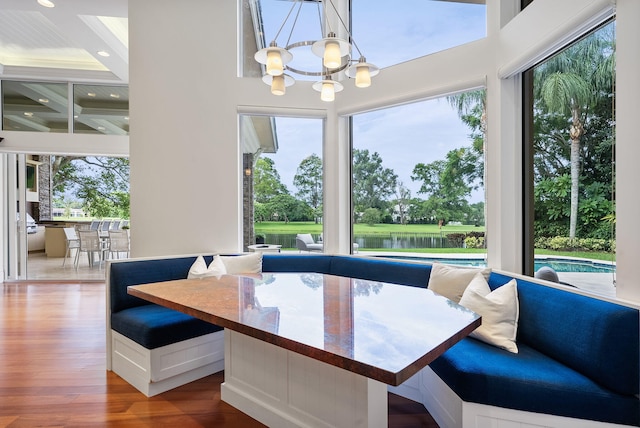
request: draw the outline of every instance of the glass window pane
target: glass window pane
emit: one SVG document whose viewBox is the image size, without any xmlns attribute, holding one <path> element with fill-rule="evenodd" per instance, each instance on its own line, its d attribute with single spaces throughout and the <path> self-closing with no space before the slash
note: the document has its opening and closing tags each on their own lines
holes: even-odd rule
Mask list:
<svg viewBox="0 0 640 428">
<path fill-rule="evenodd" d="M 484 2 L 417 0 L 405 0 L 391 3 L 379 0 L 352 0 L 352 20 L 353 36 L 358 46 L 368 61 L 382 68 L 397 64 L 486 37 L 486 7 Z"/>
<path fill-rule="evenodd" d="M 320 119 L 312 119 L 260 116 L 241 116 L 241 135 L 244 161 L 243 168 L 244 210 L 244 248 L 250 250 L 263 250 L 270 247 L 255 247 L 255 245 L 280 246 L 280 250 L 294 250 L 323 252 L 322 234 L 323 198 L 322 127 L 324 122 Z M 305 247 L 295 239 L 298 234 L 304 234 L 307 245 L 312 244 Z"/>
<path fill-rule="evenodd" d="M 354 241 L 358 243 L 360 252 L 370 252 L 375 255 L 393 255 L 397 257 L 426 257 L 430 253 L 438 253 L 438 257 L 448 257 L 452 254 L 469 253 L 463 262 L 477 264 L 484 263 L 485 245 L 484 194 L 483 190 L 484 162 L 485 97 L 483 89 L 448 97 L 405 105 L 353 116 L 353 197 Z"/>
<path fill-rule="evenodd" d="M 53 132 L 68 132 L 68 85 L 63 83 L 22 82 L 18 81 L 2 81 L 3 116 L 3 130 L 10 131 Z"/>
<path fill-rule="evenodd" d="M 533 231 L 536 275 L 550 275 L 551 279 L 615 297 L 615 129 L 614 105 L 615 93 L 615 21 L 583 38 L 533 69 L 533 202 L 534 210 Z M 555 271 L 549 274 L 549 267 Z"/>
<path fill-rule="evenodd" d="M 78 85 L 74 85 L 74 133 L 117 135 L 128 135 L 129 129 L 129 95 L 128 87 L 122 86 Z"/>
</svg>

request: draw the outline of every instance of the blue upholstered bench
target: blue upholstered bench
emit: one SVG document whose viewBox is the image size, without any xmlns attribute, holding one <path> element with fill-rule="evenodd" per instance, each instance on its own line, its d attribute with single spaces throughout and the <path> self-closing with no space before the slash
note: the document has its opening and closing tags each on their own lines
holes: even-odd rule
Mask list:
<svg viewBox="0 0 640 428">
<path fill-rule="evenodd" d="M 640 426 L 640 402 L 638 397 L 640 381 L 640 322 L 638 309 L 584 295 L 527 277 L 492 271 L 488 283 L 493 290 L 516 277 L 520 310 L 517 341 L 520 353 L 514 354 L 470 338 L 464 339 L 407 382 L 392 391 L 423 402 L 441 426 L 480 426 L 490 420 L 517 422 L 534 426 L 606 426 L 610 424 Z M 192 340 L 201 336 L 207 329 L 185 315 L 168 314 L 172 310 L 156 307 L 126 294 L 126 286 L 149 282 L 185 278 L 196 256 L 112 263 L 109 272 L 111 327 L 115 333 L 149 346 L 160 345 L 176 340 Z M 263 258 L 263 272 L 317 272 L 422 287 L 427 287 L 431 270 L 430 264 L 375 258 L 318 254 L 265 254 Z M 152 325 L 151 330 L 138 331 L 138 326 Z M 154 328 L 167 333 L 154 337 Z M 157 315 L 165 310 L 170 318 Z"/>
<path fill-rule="evenodd" d="M 107 274 L 107 301 L 109 312 L 107 327 L 108 369 L 112 370 L 147 396 L 152 396 L 224 369 L 223 328 L 168 308 L 153 304 L 127 294 L 127 287 L 146 283 L 184 279 L 196 257 L 181 257 L 171 259 L 124 260 L 111 262 Z M 209 256 L 206 261 L 210 262 L 213 257 Z"/>
</svg>

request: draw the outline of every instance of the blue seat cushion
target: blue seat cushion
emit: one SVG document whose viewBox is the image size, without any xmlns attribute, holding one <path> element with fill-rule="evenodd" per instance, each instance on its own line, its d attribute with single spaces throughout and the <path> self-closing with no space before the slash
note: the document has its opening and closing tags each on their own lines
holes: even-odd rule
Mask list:
<svg viewBox="0 0 640 428">
<path fill-rule="evenodd" d="M 434 372 L 464 401 L 526 411 L 627 425 L 640 426 L 640 401 L 633 395 L 621 395 L 603 388 L 587 377 L 559 362 L 522 343 L 518 343 L 519 353 L 515 354 L 500 349 L 471 338 L 466 338 L 448 350 L 440 357 L 430 364 Z"/>
<path fill-rule="evenodd" d="M 111 328 L 148 349 L 153 349 L 174 343 L 211 333 L 222 330 L 223 328 L 177 311 L 154 304 L 148 304 L 131 308 L 112 314 L 111 319 Z"/>
</svg>

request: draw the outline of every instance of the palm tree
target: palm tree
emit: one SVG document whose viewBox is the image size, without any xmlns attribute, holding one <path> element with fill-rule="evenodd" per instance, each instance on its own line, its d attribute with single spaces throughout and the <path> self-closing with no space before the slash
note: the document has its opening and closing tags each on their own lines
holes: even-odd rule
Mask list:
<svg viewBox="0 0 640 428">
<path fill-rule="evenodd" d="M 569 237 L 573 240 L 576 236 L 578 209 L 579 182 L 581 169 L 581 139 L 585 130 L 585 121 L 590 110 L 594 108 L 599 95 L 613 93 L 612 77 L 614 71 L 615 53 L 612 23 L 600 30 L 591 34 L 535 68 L 534 73 L 534 92 L 536 100 L 540 101 L 538 108 L 557 114 L 566 115 L 569 123 L 570 165 L 571 176 Z"/>
</svg>

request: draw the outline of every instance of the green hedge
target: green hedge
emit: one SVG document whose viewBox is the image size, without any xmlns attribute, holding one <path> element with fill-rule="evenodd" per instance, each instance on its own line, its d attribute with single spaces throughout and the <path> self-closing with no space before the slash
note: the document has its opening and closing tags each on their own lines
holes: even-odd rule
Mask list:
<svg viewBox="0 0 640 428">
<path fill-rule="evenodd" d="M 537 249 L 547 249 L 559 251 L 585 251 L 608 252 L 615 252 L 615 240 L 591 238 L 580 238 L 572 239 L 562 236 L 558 236 L 554 237 L 541 237 L 536 239 L 534 244 Z"/>
</svg>

